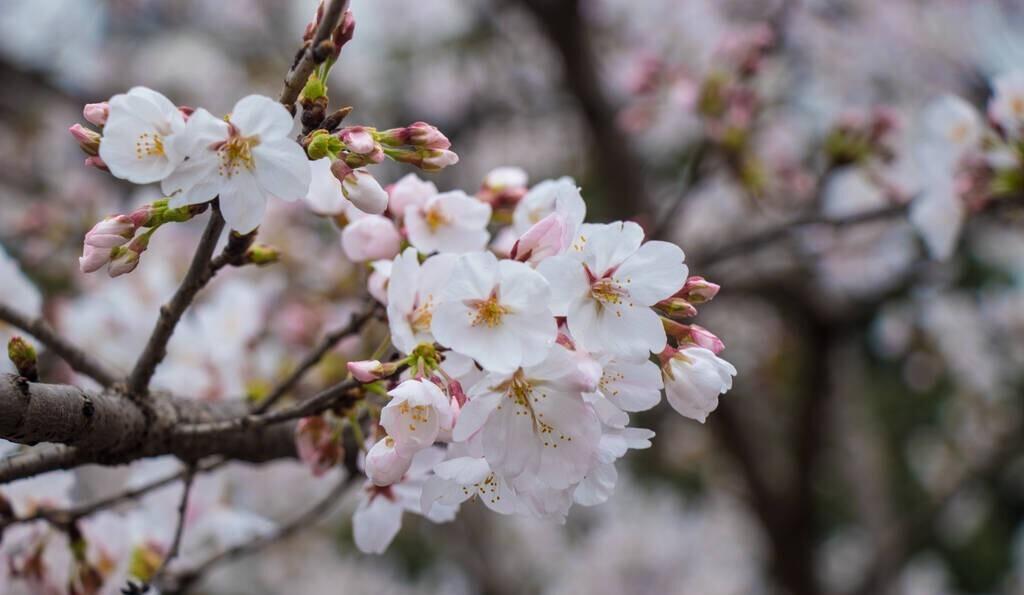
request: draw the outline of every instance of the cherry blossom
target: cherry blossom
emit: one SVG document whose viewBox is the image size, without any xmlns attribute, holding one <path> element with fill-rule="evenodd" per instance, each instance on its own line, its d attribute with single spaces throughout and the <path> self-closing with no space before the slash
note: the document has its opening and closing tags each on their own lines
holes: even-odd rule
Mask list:
<svg viewBox="0 0 1024 595">
<path fill-rule="evenodd" d="M 188 159 L 162 181 L 161 188 L 170 197 L 172 207 L 206 202 L 218 196 L 222 213 L 230 228 L 241 233 L 249 233 L 261 223 L 268 199 L 273 196 L 287 201 L 306 197 L 310 185 L 311 168 L 303 150 L 291 137 L 292 118 L 284 106 L 269 98 L 257 95 L 251 95 L 239 100 L 226 120 L 217 118 L 204 109 L 197 109 L 190 117 L 183 132 L 175 137 L 171 143 L 173 151 Z"/>
<path fill-rule="evenodd" d="M 571 353 L 557 344 L 546 359 L 536 365 L 520 368 L 510 373 L 491 373 L 473 386 L 468 393 L 469 400 L 461 412 L 453 433 L 455 441 L 472 441 L 471 448 L 478 448 L 492 470 L 513 481 L 537 481 L 543 488 L 564 489 L 581 480 L 587 472 L 601 435 L 600 421 L 571 380 L 573 365 Z"/>
<path fill-rule="evenodd" d="M 671 355 L 669 359 L 661 368 L 665 379 L 665 390 L 668 401 L 672 407 L 682 415 L 704 423 L 708 415 L 718 407 L 719 395 L 732 388 L 732 378 L 738 372 L 731 364 L 703 347 L 687 347 Z"/>
<path fill-rule="evenodd" d="M 406 205 L 404 220 L 410 243 L 422 253 L 444 252 L 461 253 L 482 250 L 490 237 L 486 228 L 491 216 L 491 207 L 461 191 L 451 191 L 432 196 L 419 205 Z"/>
<path fill-rule="evenodd" d="M 509 373 L 521 366 L 529 366 L 543 361 L 555 339 L 557 330 L 554 319 L 547 305 L 549 298 L 548 284 L 541 275 L 522 263 L 498 259 L 491 253 L 473 253 L 461 256 L 456 264 L 438 305 L 434 309 L 431 326 L 432 333 L 439 343 L 476 360 L 487 370 Z"/>
<path fill-rule="evenodd" d="M 567 317 L 568 326 L 575 340 L 587 351 L 598 352 L 603 351 L 629 357 L 644 357 L 651 352 L 660 352 L 666 343 L 666 336 L 659 317 L 650 307 L 663 299 L 670 297 L 684 285 L 688 272 L 682 250 L 673 244 L 656 240 L 642 244 L 644 231 L 636 224 L 618 222 L 594 230 L 587 239 L 581 252 L 573 251 L 542 261 L 537 269 L 551 284 L 551 303 L 554 314 Z"/>
<path fill-rule="evenodd" d="M 429 257 L 421 265 L 418 254 L 414 248 L 408 248 L 393 261 L 387 292 L 387 307 L 388 319 L 394 345 L 402 352 L 409 353 L 420 343 L 434 343 L 431 328 L 435 309 L 441 299 L 443 289 L 447 284 L 458 257 L 450 254 L 439 254 Z"/>
<path fill-rule="evenodd" d="M 454 416 L 448 399 L 438 386 L 429 380 L 410 379 L 405 381 L 388 393 L 392 398 L 380 413 L 380 423 L 395 441 L 394 448 L 398 453 L 409 455 L 432 445 L 442 429 L 450 430 L 454 422 Z"/>
<path fill-rule="evenodd" d="M 161 94 L 145 87 L 134 87 L 125 94 L 116 95 L 110 99 L 99 150 L 99 156 L 113 175 L 137 184 L 143 184 L 161 181 L 170 175 L 186 156 L 177 145 L 186 126 L 184 116 L 174 104 Z M 98 120 L 100 115 L 93 109 L 87 116 Z"/>
</svg>

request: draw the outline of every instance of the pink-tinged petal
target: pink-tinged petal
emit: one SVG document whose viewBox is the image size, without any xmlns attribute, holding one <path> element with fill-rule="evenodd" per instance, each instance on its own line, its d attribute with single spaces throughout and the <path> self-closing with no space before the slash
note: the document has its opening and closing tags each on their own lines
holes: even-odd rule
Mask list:
<svg viewBox="0 0 1024 595">
<path fill-rule="evenodd" d="M 301 147 L 296 143 L 288 139 L 276 142 L 262 142 L 252 149 L 254 164 L 253 172 L 257 181 L 267 194 L 289 201 L 296 200 L 307 195 L 311 181 L 311 172 L 310 163 Z"/>
<path fill-rule="evenodd" d="M 583 250 L 582 257 L 593 275 L 599 278 L 620 265 L 640 248 L 644 235 L 642 228 L 634 222 L 615 222 L 594 230 L 587 240 Z"/>
<path fill-rule="evenodd" d="M 582 264 L 577 258 L 569 255 L 562 255 L 543 260 L 536 270 L 549 282 L 550 298 L 549 305 L 554 315 L 559 316 L 566 316 L 570 304 L 587 296 L 589 292 L 590 285 Z"/>
</svg>

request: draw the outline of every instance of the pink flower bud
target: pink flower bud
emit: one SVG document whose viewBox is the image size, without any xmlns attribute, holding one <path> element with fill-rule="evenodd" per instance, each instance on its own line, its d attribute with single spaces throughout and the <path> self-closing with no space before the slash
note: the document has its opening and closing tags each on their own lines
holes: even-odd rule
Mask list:
<svg viewBox="0 0 1024 595">
<path fill-rule="evenodd" d="M 705 303 L 712 300 L 718 293 L 720 289 L 720 285 L 706 281 L 703 277 L 697 276 L 691 276 L 687 280 L 684 286 L 675 296 L 686 300 L 692 304 L 698 304 Z"/>
<path fill-rule="evenodd" d="M 351 174 L 354 169 L 342 160 L 339 159 L 332 162 L 330 168 L 331 172 L 339 182 L 343 182 L 347 176 Z"/>
<path fill-rule="evenodd" d="M 340 436 L 322 416 L 301 418 L 296 426 L 295 441 L 300 460 L 309 467 L 315 476 L 321 476 L 335 466 L 343 459 L 344 451 Z"/>
<path fill-rule="evenodd" d="M 356 380 L 363 383 L 367 383 L 382 379 L 384 376 L 384 367 L 380 361 L 376 360 L 364 360 L 362 361 L 356 361 L 348 362 L 347 366 L 349 371 Z"/>
<path fill-rule="evenodd" d="M 602 376 L 602 369 L 601 365 L 585 352 L 574 351 L 575 368 L 570 373 L 568 379 L 575 389 L 585 393 L 590 393 L 596 391 Z"/>
<path fill-rule="evenodd" d="M 112 256 L 108 266 L 108 275 L 113 278 L 132 272 L 138 265 L 141 254 L 128 248 L 119 248 L 109 252 Z"/>
<path fill-rule="evenodd" d="M 103 267 L 110 261 L 111 249 L 107 248 L 98 248 L 93 246 L 85 245 L 83 251 L 83 255 L 79 258 L 80 270 L 84 273 L 91 273 L 96 271 Z"/>
<path fill-rule="evenodd" d="M 691 318 L 697 315 L 697 309 L 689 301 L 684 298 L 678 297 L 672 297 L 656 303 L 654 307 L 669 317 L 676 319 L 683 318 Z"/>
<path fill-rule="evenodd" d="M 448 150 L 429 150 L 423 154 L 423 158 L 420 167 L 425 171 L 440 171 L 446 167 L 454 165 L 459 162 L 459 158 L 457 154 Z"/>
<path fill-rule="evenodd" d="M 401 237 L 397 229 L 392 221 L 379 215 L 368 215 L 347 225 L 342 232 L 341 240 L 343 249 L 347 257 L 354 262 L 362 262 L 385 259 L 392 259 L 399 253 L 401 245 Z"/>
<path fill-rule="evenodd" d="M 377 486 L 388 486 L 399 482 L 411 466 L 412 457 L 400 453 L 396 448 L 396 442 L 392 437 L 386 436 L 375 444 L 367 453 L 365 461 L 365 470 L 368 478 Z"/>
<path fill-rule="evenodd" d="M 354 170 L 342 180 L 342 186 L 343 194 L 360 210 L 368 214 L 379 215 L 386 210 L 388 202 L 388 195 L 373 176 L 363 168 Z"/>
<path fill-rule="evenodd" d="M 90 156 L 94 156 L 98 155 L 100 142 L 102 138 L 100 134 L 92 130 L 88 129 L 77 123 L 70 127 L 69 131 L 84 152 Z"/>
<path fill-rule="evenodd" d="M 451 144 L 449 140 L 439 129 L 434 126 L 424 122 L 416 122 L 407 127 L 407 134 L 409 144 L 419 147 L 436 150 L 446 150 L 450 148 Z"/>
<path fill-rule="evenodd" d="M 692 323 L 689 327 L 690 332 L 689 337 L 689 341 L 716 354 L 720 354 L 725 348 L 724 343 L 715 335 L 703 327 Z"/>
<path fill-rule="evenodd" d="M 562 216 L 557 213 L 551 213 L 530 227 L 513 246 L 510 256 L 514 260 L 536 264 L 548 257 L 561 253 L 567 246 L 563 245 L 563 237 L 565 233 L 565 225 Z"/>
<path fill-rule="evenodd" d="M 108 217 L 98 222 L 85 234 L 84 245 L 100 248 L 112 248 L 124 245 L 132 238 L 135 232 L 135 226 L 130 218 L 123 215 Z"/>
<path fill-rule="evenodd" d="M 96 155 L 87 157 L 84 162 L 87 167 L 93 167 L 102 171 L 109 172 L 109 169 L 100 156 Z"/>
<path fill-rule="evenodd" d="M 373 153 L 378 147 L 373 135 L 365 128 L 361 126 L 352 126 L 344 128 L 340 131 L 339 136 L 349 150 L 355 153 L 365 155 Z"/>
<path fill-rule="evenodd" d="M 104 126 L 109 115 L 110 108 L 108 102 L 102 102 L 98 103 L 92 103 L 84 105 L 83 114 L 84 118 L 90 123 L 96 126 L 100 127 Z"/>
</svg>

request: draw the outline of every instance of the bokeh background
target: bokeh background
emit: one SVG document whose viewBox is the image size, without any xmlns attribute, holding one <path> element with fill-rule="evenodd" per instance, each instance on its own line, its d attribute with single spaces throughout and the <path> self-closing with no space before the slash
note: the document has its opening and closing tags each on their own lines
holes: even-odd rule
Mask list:
<svg viewBox="0 0 1024 595">
<path fill-rule="evenodd" d="M 1010 595 L 1024 593 L 1024 221 L 1018 208 L 972 214 L 951 259 L 932 260 L 904 214 L 847 226 L 798 222 L 811 206 L 838 217 L 907 199 L 920 181 L 910 155 L 922 106 L 943 93 L 957 93 L 983 110 L 993 76 L 1024 65 L 1024 4 L 1009 0 L 352 0 L 357 30 L 331 75 L 331 100 L 356 107 L 349 121 L 386 128 L 424 119 L 447 133 L 462 162 L 431 178 L 441 188 L 475 191 L 490 168 L 521 165 L 534 181 L 570 174 L 583 189 L 591 219 L 633 218 L 686 250 L 692 271 L 724 287 L 697 320 L 721 336 L 740 375 L 705 426 L 658 407 L 637 422 L 658 432 L 653 448 L 625 457 L 619 487 L 609 504 L 575 509 L 565 527 L 497 516 L 471 505 L 452 523 L 437 527 L 406 514 L 404 529 L 386 556 L 366 557 L 355 551 L 344 511 L 278 546 L 220 569 L 196 589 L 210 595 L 291 593 L 789 594 Z M 122 278 L 86 277 L 76 270 L 82 236 L 98 218 L 156 198 L 155 189 L 138 189 L 81 164 L 83 157 L 67 132 L 83 106 L 140 84 L 159 90 L 176 102 L 224 113 L 245 93 L 276 95 L 315 1 L 6 0 L 0 4 L 0 244 L 43 291 L 45 312 L 64 333 L 111 363 L 127 366 L 144 342 L 159 304 L 175 287 L 202 224 L 177 225 L 156 237 L 138 272 Z M 345 261 L 334 229 L 304 211 L 279 205 L 260 235 L 284 251 L 284 261 L 272 270 L 222 275 L 179 329 L 157 383 L 208 400 L 261 390 L 328 324 L 353 312 L 367 272 Z M 287 517 L 299 497 L 324 488 L 295 463 L 225 471 L 213 499 L 274 518 Z M 726 139 L 700 114 L 700 88 L 720 71 L 736 72 L 765 36 L 771 40 L 744 81 L 754 106 L 742 139 Z M 888 157 L 843 164 L 828 162 L 826 138 L 838 123 L 871 117 L 885 106 Z M 309 380 L 313 387 L 343 373 L 345 358 L 361 356 L 362 344 L 344 344 Z M 75 497 L 100 493 L 125 470 L 80 472 Z M 374 171 L 383 184 L 393 182 L 402 171 L 386 164 Z M 70 375 L 57 361 L 44 360 L 53 376 Z"/>
</svg>

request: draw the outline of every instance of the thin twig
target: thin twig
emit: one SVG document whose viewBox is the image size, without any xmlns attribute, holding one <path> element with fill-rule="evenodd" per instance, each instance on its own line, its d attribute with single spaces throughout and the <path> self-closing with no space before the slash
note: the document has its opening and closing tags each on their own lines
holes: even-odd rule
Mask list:
<svg viewBox="0 0 1024 595">
<path fill-rule="evenodd" d="M 140 395 L 145 393 L 156 368 L 166 355 L 166 347 L 182 315 L 192 302 L 196 295 L 211 278 L 210 265 L 212 255 L 225 224 L 219 209 L 215 207 L 212 211 L 208 224 L 198 245 L 189 269 L 171 300 L 160 309 L 160 314 L 149 339 L 127 381 L 128 395 Z"/>
<path fill-rule="evenodd" d="M 186 468 L 183 483 L 183 490 L 178 509 L 178 519 L 173 538 L 170 546 L 166 555 L 157 569 L 153 574 L 148 584 L 154 584 L 159 582 L 165 574 L 170 563 L 178 554 L 181 546 L 188 509 L 188 503 L 195 476 L 195 465 L 190 465 Z"/>
<path fill-rule="evenodd" d="M 148 493 L 184 479 L 189 472 L 188 467 L 174 473 L 155 480 L 135 488 L 129 489 L 89 503 L 65 509 L 54 509 L 43 507 L 38 508 L 31 514 L 22 517 L 10 518 L 0 520 L 0 533 L 10 526 L 43 520 L 59 527 L 67 527 L 81 519 L 103 510 L 114 507 L 122 503 L 134 500 Z M 193 473 L 206 473 L 214 470 L 225 464 L 226 460 L 219 459 L 214 461 L 196 466 Z"/>
<path fill-rule="evenodd" d="M 729 259 L 751 253 L 783 239 L 800 228 L 815 225 L 826 225 L 835 228 L 840 228 L 893 218 L 905 214 L 909 207 L 909 203 L 901 204 L 887 205 L 843 218 L 835 218 L 816 215 L 807 215 L 751 235 L 744 239 L 723 245 L 691 260 L 698 267 L 707 267 Z"/>
<path fill-rule="evenodd" d="M 280 103 L 289 108 L 293 106 L 318 62 L 316 48 L 329 39 L 337 27 L 348 4 L 348 0 L 328 0 L 319 26 L 312 41 L 301 50 L 295 63 L 286 75 L 282 92 L 279 98 Z"/>
<path fill-rule="evenodd" d="M 18 328 L 33 336 L 49 349 L 66 361 L 73 369 L 92 378 L 105 387 L 109 387 L 117 381 L 118 376 L 97 360 L 56 333 L 44 319 L 38 318 L 32 319 L 21 314 L 4 304 L 0 302 L 0 320 Z"/>
<path fill-rule="evenodd" d="M 372 304 L 363 312 L 358 314 L 354 313 L 346 325 L 327 334 L 321 340 L 311 351 L 306 354 L 295 369 L 271 391 L 269 395 L 254 408 L 254 413 L 263 413 L 268 410 L 287 393 L 292 390 L 308 371 L 321 361 L 325 355 L 339 343 L 342 339 L 360 331 L 365 324 L 373 317 L 376 307 Z"/>
<path fill-rule="evenodd" d="M 330 511 L 344 493 L 360 476 L 349 473 L 342 479 L 320 500 L 304 513 L 292 520 L 280 526 L 274 531 L 250 541 L 227 549 L 212 556 L 191 569 L 174 576 L 169 576 L 163 584 L 157 584 L 162 593 L 184 593 L 214 567 L 222 563 L 238 559 L 257 552 L 300 531 Z"/>
<path fill-rule="evenodd" d="M 687 197 L 700 181 L 700 170 L 705 157 L 710 148 L 708 141 L 700 141 L 692 151 L 683 174 L 681 187 L 668 207 L 658 215 L 658 219 L 650 237 L 654 239 L 664 239 L 675 222 L 675 215 Z"/>
</svg>

